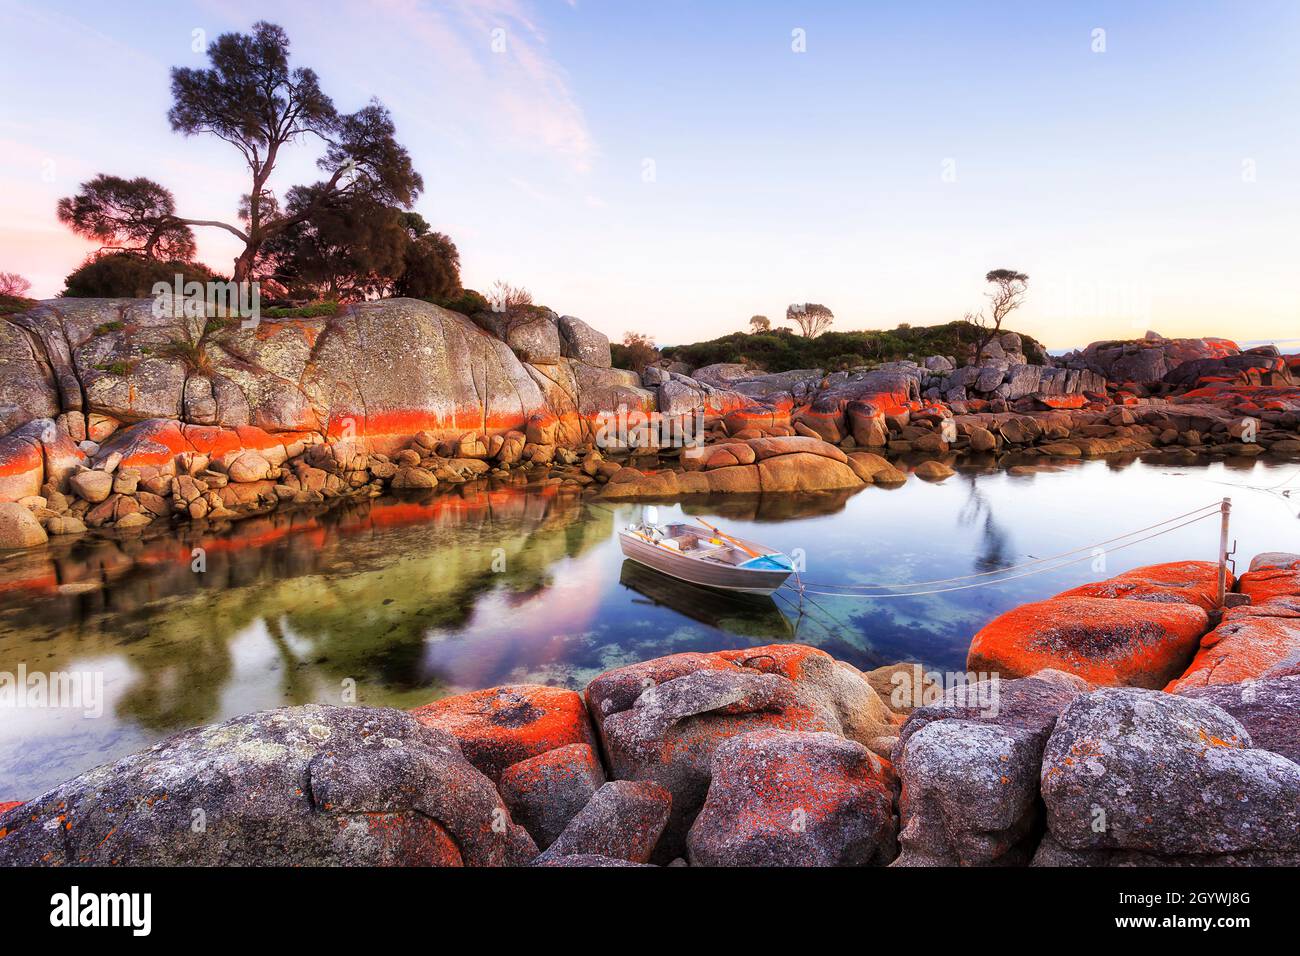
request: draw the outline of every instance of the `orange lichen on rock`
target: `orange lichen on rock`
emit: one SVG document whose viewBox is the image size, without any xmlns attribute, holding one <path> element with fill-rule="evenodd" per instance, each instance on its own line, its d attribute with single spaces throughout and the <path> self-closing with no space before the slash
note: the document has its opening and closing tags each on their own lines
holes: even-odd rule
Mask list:
<svg viewBox="0 0 1300 956">
<path fill-rule="evenodd" d="M 1233 609 L 1227 612 L 1222 623 L 1203 638 L 1199 651 L 1185 672 L 1164 689 L 1176 693 L 1192 688 L 1216 684 L 1235 683 L 1260 678 L 1273 668 L 1288 661 L 1300 659 L 1300 599 L 1281 601 Z"/>
<path fill-rule="evenodd" d="M 1185 603 L 1196 604 L 1208 611 L 1217 607 L 1217 582 L 1218 566 L 1216 562 L 1186 561 L 1140 567 L 1108 580 L 1087 584 L 1064 592 L 1056 597 L 1084 596 L 1089 597 L 1120 598 L 1165 603 Z M 1231 589 L 1234 583 L 1233 575 L 1228 572 L 1225 587 Z"/>
<path fill-rule="evenodd" d="M 410 711 L 422 724 L 446 730 L 458 739 L 466 759 L 496 783 L 502 772 L 512 764 L 569 744 L 580 743 L 595 747 L 595 736 L 581 696 L 573 691 L 540 685 L 516 684 L 501 686 L 441 699 Z"/>
<path fill-rule="evenodd" d="M 774 644 L 760 647 L 721 651 L 711 656 L 765 673 L 777 673 L 797 683 L 803 679 L 807 662 L 811 659 L 832 661 L 831 655 L 817 648 L 798 644 Z"/>
<path fill-rule="evenodd" d="M 967 666 L 972 671 L 997 673 L 1004 679 L 1029 676 L 1047 667 L 1078 675 L 1094 685 L 1160 688 L 1187 666 L 1209 624 L 1207 612 L 1195 604 L 1080 596 L 1061 596 L 1051 600 L 1023 605 L 996 618 L 975 635 L 968 653 Z"/>
<path fill-rule="evenodd" d="M 1251 598 L 1252 605 L 1257 606 L 1288 599 L 1300 599 L 1300 561 L 1296 567 L 1270 568 L 1247 572 L 1240 580 L 1239 591 Z"/>
</svg>

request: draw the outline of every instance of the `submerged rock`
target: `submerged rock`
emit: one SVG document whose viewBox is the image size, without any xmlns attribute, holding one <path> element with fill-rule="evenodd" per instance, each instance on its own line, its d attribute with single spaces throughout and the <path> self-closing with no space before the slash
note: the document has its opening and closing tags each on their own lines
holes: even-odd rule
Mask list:
<svg viewBox="0 0 1300 956">
<path fill-rule="evenodd" d="M 1199 650 L 1184 673 L 1165 688 L 1171 692 L 1180 693 L 1195 687 L 1235 683 L 1264 677 L 1277 667 L 1300 659 L 1300 597 L 1288 598 L 1276 597 L 1259 605 L 1233 608 L 1226 612 L 1220 625 L 1202 638 Z"/>
</svg>

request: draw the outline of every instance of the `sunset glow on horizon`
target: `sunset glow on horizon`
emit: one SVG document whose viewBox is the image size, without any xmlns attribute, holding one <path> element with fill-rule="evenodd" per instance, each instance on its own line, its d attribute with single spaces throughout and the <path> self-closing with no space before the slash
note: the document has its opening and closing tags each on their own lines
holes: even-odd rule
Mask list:
<svg viewBox="0 0 1300 956">
<path fill-rule="evenodd" d="M 167 125 L 170 67 L 204 65 L 204 43 L 265 18 L 285 27 L 296 65 L 312 67 L 341 110 L 356 110 L 375 96 L 387 106 L 426 186 L 414 208 L 459 246 L 464 285 L 482 290 L 499 278 L 529 288 L 537 302 L 583 318 L 612 337 L 641 330 L 663 344 L 697 341 L 744 329 L 754 313 L 780 320 L 789 302 L 823 302 L 835 312 L 835 331 L 938 324 L 982 307 L 986 271 L 1012 267 L 1030 275 L 1028 303 L 1008 324 L 1058 350 L 1112 337 L 1222 335 L 1246 342 L 1300 337 L 1300 117 L 1300 5 L 1284 0 L 1237 5 L 1088 3 L 1055 10 L 1031 3 L 1002 3 L 996 15 L 955 3 L 886 6 L 831 2 L 808 12 L 766 2 L 715 10 L 671 1 L 640 11 L 592 0 L 453 0 L 439 3 L 396 0 L 321 13 L 313 3 L 224 0 L 114 9 L 89 4 L 0 0 L 0 78 L 9 92 L 0 111 L 0 269 L 28 277 L 34 297 L 51 297 L 95 245 L 74 237 L 55 217 L 55 204 L 97 173 L 151 177 L 173 190 L 181 215 L 232 221 L 248 175 L 236 150 L 212 137 L 184 138 Z M 283 158 L 271 184 L 277 195 L 317 177 L 318 143 L 302 142 Z M 228 273 L 239 244 L 220 229 L 196 229 L 201 261 Z"/>
</svg>

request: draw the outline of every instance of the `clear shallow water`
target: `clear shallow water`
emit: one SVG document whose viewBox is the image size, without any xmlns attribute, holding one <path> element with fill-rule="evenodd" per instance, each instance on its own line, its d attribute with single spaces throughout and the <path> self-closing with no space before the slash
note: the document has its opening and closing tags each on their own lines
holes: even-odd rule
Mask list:
<svg viewBox="0 0 1300 956">
<path fill-rule="evenodd" d="M 0 800 L 30 798 L 75 773 L 141 748 L 173 732 L 258 709 L 316 701 L 411 707 L 444 695 L 505 682 L 538 682 L 579 688 L 610 667 L 679 651 L 732 648 L 798 639 L 865 668 L 907 659 L 945 670 L 962 670 L 969 639 L 989 619 L 1013 606 L 1147 563 L 1215 557 L 1219 523 L 1212 519 L 1106 555 L 1104 570 L 1095 570 L 1091 553 L 1080 563 L 989 587 L 884 601 L 815 596 L 800 616 L 793 593 L 766 600 L 727 597 L 665 578 L 622 560 L 614 531 L 640 516 L 640 505 L 605 506 L 548 493 L 468 487 L 424 501 L 383 500 L 317 514 L 276 515 L 238 523 L 225 535 L 177 539 L 175 532 L 132 542 L 59 542 L 47 552 L 0 557 L 0 672 L 89 672 L 103 675 L 103 714 L 90 719 L 73 709 L 0 707 Z M 1101 541 L 1231 495 L 1241 565 L 1264 550 L 1300 550 L 1300 479 L 1297 462 L 1174 467 L 1134 462 L 1093 462 L 1025 477 L 964 473 L 935 486 L 915 479 L 899 489 L 767 500 L 728 498 L 658 506 L 661 522 L 697 514 L 715 519 L 732 533 L 806 556 L 808 581 L 863 584 L 945 579 L 1016 564 Z M 1298 489 L 1291 498 L 1230 486 L 1286 483 Z M 206 550 L 206 571 L 190 570 L 195 545 Z"/>
</svg>

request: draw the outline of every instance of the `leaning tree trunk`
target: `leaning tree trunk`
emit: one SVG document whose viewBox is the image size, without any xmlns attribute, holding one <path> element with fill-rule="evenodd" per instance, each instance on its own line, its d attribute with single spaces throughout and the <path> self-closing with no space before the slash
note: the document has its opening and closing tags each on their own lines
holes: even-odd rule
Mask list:
<svg viewBox="0 0 1300 956">
<path fill-rule="evenodd" d="M 237 283 L 249 282 L 252 274 L 258 247 L 250 242 L 242 253 L 235 259 L 232 280 Z"/>
</svg>

